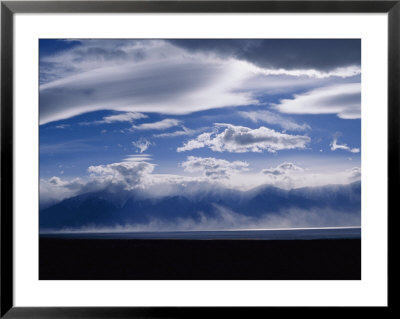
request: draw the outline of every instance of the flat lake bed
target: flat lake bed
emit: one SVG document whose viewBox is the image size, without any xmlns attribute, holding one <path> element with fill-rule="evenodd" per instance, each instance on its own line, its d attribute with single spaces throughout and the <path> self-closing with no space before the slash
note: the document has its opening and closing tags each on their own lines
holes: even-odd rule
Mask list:
<svg viewBox="0 0 400 319">
<path fill-rule="evenodd" d="M 106 236 L 99 234 L 77 234 L 41 235 L 39 241 L 39 280 L 46 280 L 336 280 L 361 280 L 361 230 L 357 228 L 342 229 L 321 230 L 294 230 L 267 231 L 213 232 L 214 236 L 210 236 L 209 232 L 193 232 L 191 240 L 184 232 L 170 232 L 157 234 L 164 237 L 157 238 L 151 233 L 116 233 Z"/>
</svg>

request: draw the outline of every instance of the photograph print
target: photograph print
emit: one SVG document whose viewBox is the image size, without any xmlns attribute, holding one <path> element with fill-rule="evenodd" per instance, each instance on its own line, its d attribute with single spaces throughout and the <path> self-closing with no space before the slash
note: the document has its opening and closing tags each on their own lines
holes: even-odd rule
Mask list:
<svg viewBox="0 0 400 319">
<path fill-rule="evenodd" d="M 44 280 L 228 279 L 303 280 L 361 280 L 361 39 L 39 39 L 39 279 Z"/>
</svg>

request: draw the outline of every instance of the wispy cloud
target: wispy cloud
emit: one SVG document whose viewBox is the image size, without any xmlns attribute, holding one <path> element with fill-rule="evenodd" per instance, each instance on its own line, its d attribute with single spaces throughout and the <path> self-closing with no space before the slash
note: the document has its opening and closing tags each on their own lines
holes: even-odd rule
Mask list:
<svg viewBox="0 0 400 319">
<path fill-rule="evenodd" d="M 64 142 L 56 143 L 41 143 L 39 147 L 40 154 L 56 154 L 78 152 L 92 150 L 97 148 L 93 144 L 93 140 L 89 139 L 78 139 L 76 140 L 72 140 Z"/>
<path fill-rule="evenodd" d="M 149 117 L 148 116 L 144 114 L 136 112 L 128 112 L 124 113 L 103 117 L 102 123 L 107 123 L 124 122 L 128 122 L 132 123 L 134 120 L 141 119 Z"/>
<path fill-rule="evenodd" d="M 56 125 L 55 128 L 60 129 L 64 129 L 68 127 L 70 127 L 70 125 L 68 124 L 58 124 L 60 125 Z"/>
<path fill-rule="evenodd" d="M 234 55 L 204 54 L 204 52 L 188 50 L 167 41 L 159 40 L 85 40 L 72 49 L 41 59 L 41 77 L 48 79 L 40 85 L 40 123 L 43 124 L 98 110 L 111 110 L 125 112 L 157 112 L 165 114 L 185 114 L 217 108 L 250 105 L 260 103 L 258 96 L 260 92 L 264 92 L 270 88 L 277 89 L 277 83 L 281 83 L 286 92 L 290 92 L 294 86 L 305 83 L 307 88 L 318 83 L 324 78 L 332 78 L 340 82 L 341 78 L 352 77 L 360 74 L 360 67 L 348 64 L 325 70 L 309 66 L 284 68 L 257 63 L 255 59 L 243 59 Z M 343 116 L 356 116 L 342 111 Z M 279 81 L 263 81 L 279 77 Z M 296 82 L 288 86 L 286 80 Z M 312 84 L 309 79 L 315 79 Z"/>
<path fill-rule="evenodd" d="M 279 111 L 284 113 L 301 114 L 337 114 L 337 116 L 343 119 L 357 119 L 361 117 L 361 83 L 346 83 L 348 84 L 335 85 L 312 90 L 303 94 L 295 95 L 293 99 L 282 99 L 279 104 L 274 105 L 274 108 Z"/>
<path fill-rule="evenodd" d="M 238 113 L 243 117 L 249 119 L 255 123 L 264 122 L 268 124 L 277 125 L 281 127 L 286 130 L 297 131 L 304 131 L 312 128 L 307 124 L 299 124 L 292 120 L 284 117 L 272 112 L 265 110 L 262 111 L 244 111 Z"/>
<path fill-rule="evenodd" d="M 194 129 L 190 129 L 184 126 L 182 126 L 182 130 L 179 130 L 174 132 L 168 133 L 154 134 L 153 137 L 158 138 L 168 138 L 182 136 L 192 135 L 199 131 L 199 129 L 193 130 Z"/>
<path fill-rule="evenodd" d="M 149 123 L 145 123 L 138 125 L 133 125 L 132 128 L 134 130 L 162 130 L 170 128 L 175 126 L 179 126 L 182 122 L 180 120 L 167 118 L 160 121 Z"/>
<path fill-rule="evenodd" d="M 87 122 L 81 122 L 78 124 L 83 125 L 88 125 L 107 124 L 118 123 L 126 122 L 131 123 L 139 119 L 147 118 L 148 116 L 144 114 L 137 112 L 126 112 L 118 114 L 103 117 L 103 118 L 104 119 L 95 121 Z"/>
<path fill-rule="evenodd" d="M 149 154 L 135 154 L 133 155 L 129 155 L 125 157 L 123 161 L 126 162 L 147 162 L 152 160 L 152 156 Z"/>
<path fill-rule="evenodd" d="M 229 106 L 246 105 L 258 102 L 247 92 L 238 92 L 245 80 L 254 75 L 253 71 L 248 69 L 239 61 L 226 61 L 216 58 L 199 55 L 194 56 L 164 41 L 155 41 L 149 42 L 143 41 L 140 46 L 145 55 L 143 60 L 135 60 L 129 56 L 117 61 L 112 58 L 96 61 L 94 56 L 88 55 L 89 61 L 75 64 L 76 69 L 72 74 L 68 73 L 57 80 L 43 84 L 40 88 L 40 123 L 42 124 L 97 110 L 109 110 L 135 112 L 160 112 L 166 114 L 186 114 L 197 111 Z M 58 58 L 57 63 L 62 63 L 62 58 Z M 92 65 L 89 58 L 95 60 Z M 130 49 L 125 47 L 125 52 Z M 73 60 L 69 57 L 65 60 Z"/>
<path fill-rule="evenodd" d="M 338 150 L 343 150 L 348 151 L 352 153 L 359 153 L 360 151 L 360 149 L 358 148 L 352 148 L 350 147 L 346 144 L 338 144 L 337 142 L 337 138 L 335 138 L 330 145 L 331 146 L 331 150 L 334 151 L 340 149 Z"/>
</svg>

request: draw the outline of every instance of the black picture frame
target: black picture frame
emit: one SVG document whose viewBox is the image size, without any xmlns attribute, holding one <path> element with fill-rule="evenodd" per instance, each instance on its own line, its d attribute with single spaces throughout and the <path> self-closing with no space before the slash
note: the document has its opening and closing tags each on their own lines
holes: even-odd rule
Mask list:
<svg viewBox="0 0 400 319">
<path fill-rule="evenodd" d="M 13 298 L 13 156 L 13 19 L 15 13 L 114 13 L 129 12 L 188 13 L 241 12 L 252 13 L 260 12 L 279 13 L 388 13 L 388 19 L 388 156 L 388 225 L 390 225 L 395 213 L 397 194 L 399 183 L 399 160 L 400 128 L 399 123 L 400 103 L 400 1 L 371 1 L 367 0 L 345 1 L 278 1 L 192 1 L 1 1 L 1 282 L 1 309 L 0 316 L 7 318 L 167 318 L 221 317 L 233 314 L 248 318 L 275 313 L 281 315 L 288 311 L 296 311 L 297 316 L 311 309 L 306 307 L 290 307 L 283 309 L 278 307 L 226 308 L 159 307 L 154 308 L 136 307 L 82 307 L 38 307 L 32 308 L 14 307 Z M 390 311 L 392 303 L 389 289 L 388 307 L 375 308 L 378 311 Z M 346 309 L 337 307 L 328 309 L 332 316 Z M 326 314 L 327 308 L 311 308 L 318 314 Z M 372 308 L 355 308 L 359 311 L 367 311 L 371 314 Z M 388 247 L 390 252 L 390 237 L 392 233 L 388 227 Z"/>
</svg>

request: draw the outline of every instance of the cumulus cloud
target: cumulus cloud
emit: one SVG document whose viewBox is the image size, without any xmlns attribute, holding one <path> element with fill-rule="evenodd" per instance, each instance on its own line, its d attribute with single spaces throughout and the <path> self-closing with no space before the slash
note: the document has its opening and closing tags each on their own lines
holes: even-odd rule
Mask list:
<svg viewBox="0 0 400 319">
<path fill-rule="evenodd" d="M 114 163 L 105 165 L 91 166 L 88 169 L 91 179 L 96 182 L 121 185 L 127 190 L 136 188 L 140 186 L 140 184 L 147 175 L 151 174 L 154 169 L 154 164 L 149 163 L 145 162 L 131 161 L 124 161 L 126 162 Z"/>
<path fill-rule="evenodd" d="M 305 173 L 305 169 L 290 162 L 284 162 L 275 167 L 268 168 L 260 170 L 261 175 L 265 178 L 263 182 L 281 188 L 286 189 L 290 189 L 300 185 L 305 182 L 306 184 L 310 182 L 309 177 L 307 173 Z M 318 181 L 322 178 L 315 175 L 310 179 L 314 179 L 314 183 L 318 183 Z"/>
<path fill-rule="evenodd" d="M 281 116 L 278 114 L 265 110 L 261 111 L 244 111 L 239 113 L 242 117 L 250 119 L 252 122 L 256 123 L 260 122 L 264 122 L 268 124 L 277 125 L 281 126 L 282 128 L 286 130 L 299 131 L 303 131 L 307 130 L 311 128 L 308 124 L 299 124 L 292 120 Z"/>
<path fill-rule="evenodd" d="M 276 176 L 286 174 L 292 172 L 300 172 L 304 171 L 304 169 L 292 163 L 286 162 L 283 163 L 274 168 L 264 169 L 261 171 L 263 174 L 274 175 Z"/>
<path fill-rule="evenodd" d="M 257 129 L 251 129 L 247 127 L 231 125 L 232 124 L 216 124 L 216 131 L 209 133 L 200 134 L 196 139 L 190 140 L 176 150 L 179 152 L 188 151 L 199 148 L 208 147 L 212 150 L 218 152 L 224 152 L 224 151 L 236 153 L 253 152 L 261 152 L 265 150 L 272 153 L 280 150 L 291 149 L 304 149 L 310 141 L 309 136 L 293 135 L 278 132 L 272 129 L 262 126 Z M 218 128 L 225 128 L 220 134 Z"/>
<path fill-rule="evenodd" d="M 57 176 L 54 176 L 48 179 L 40 179 L 40 207 L 43 208 L 67 198 L 82 194 L 99 191 L 106 189 L 115 190 L 118 192 L 129 191 L 136 189 L 141 189 L 148 185 L 148 178 L 154 170 L 155 165 L 148 162 L 152 159 L 150 155 L 145 154 L 129 155 L 122 162 L 93 166 L 88 167 L 89 176 L 83 178 L 63 179 Z"/>
<path fill-rule="evenodd" d="M 246 170 L 249 165 L 247 162 L 242 161 L 238 161 L 230 162 L 226 160 L 209 157 L 205 158 L 192 156 L 188 156 L 186 161 L 181 164 L 185 171 L 192 173 L 195 172 L 201 172 L 205 176 L 213 179 L 228 178 L 233 174 L 242 171 Z"/>
<path fill-rule="evenodd" d="M 339 149 L 347 151 L 354 153 L 359 153 L 360 151 L 360 149 L 358 148 L 351 148 L 346 144 L 337 144 L 337 138 L 335 138 L 330 145 L 331 146 L 331 150 L 334 151 Z"/>
<path fill-rule="evenodd" d="M 54 176 L 48 179 L 40 179 L 40 209 L 41 209 L 56 203 L 62 200 L 79 194 L 85 184 L 85 182 L 79 178 L 75 178 L 70 180 L 65 180 L 56 176 Z"/>
<path fill-rule="evenodd" d="M 283 113 L 302 114 L 337 114 L 337 116 L 343 119 L 357 119 L 361 117 L 361 83 L 348 83 L 346 84 L 342 84 L 319 88 L 316 89 L 303 94 L 295 95 L 293 99 L 282 99 L 279 104 L 274 105 L 275 109 Z"/>
<path fill-rule="evenodd" d="M 140 139 L 132 142 L 132 145 L 136 147 L 140 153 L 142 153 L 148 149 L 148 148 L 152 143 L 149 141 L 143 138 Z"/>
<path fill-rule="evenodd" d="M 151 123 L 145 123 L 138 125 L 136 125 L 132 126 L 132 129 L 139 130 L 162 130 L 170 128 L 176 126 L 180 125 L 181 121 L 180 120 L 167 118 L 160 121 L 155 122 Z"/>
<path fill-rule="evenodd" d="M 82 185 L 81 179 L 77 178 L 67 182 L 56 176 L 54 176 L 49 179 L 48 180 L 49 184 L 56 186 L 62 186 L 72 190 L 80 188 Z"/>
</svg>

